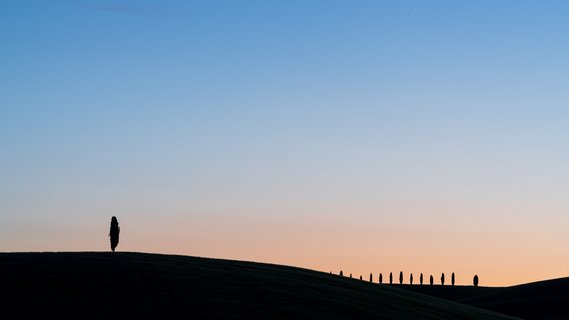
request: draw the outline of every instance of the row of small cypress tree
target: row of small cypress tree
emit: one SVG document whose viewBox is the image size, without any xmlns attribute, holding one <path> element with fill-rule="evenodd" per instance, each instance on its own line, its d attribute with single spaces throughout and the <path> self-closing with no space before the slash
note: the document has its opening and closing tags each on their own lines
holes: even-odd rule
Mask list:
<svg viewBox="0 0 569 320">
<path fill-rule="evenodd" d="M 400 271 L 399 278 L 399 284 L 403 284 L 404 280 L 404 275 L 402 271 Z M 478 287 L 479 280 L 477 274 L 473 278 L 473 285 Z M 441 273 L 440 284 L 444 286 L 445 282 L 445 273 Z M 455 286 L 455 273 L 453 272 L 451 276 L 451 286 Z M 421 273 L 419 279 L 419 284 L 423 286 L 424 280 L 423 272 Z M 393 274 L 394 273 L 390 272 L 389 277 L 389 284 L 393 284 Z M 434 285 L 434 280 L 433 275 L 430 275 L 429 280 L 429 285 Z M 383 285 L 383 276 L 381 272 L 379 275 L 379 279 L 378 283 Z M 409 284 L 413 286 L 413 274 L 411 273 L 409 277 Z M 370 273 L 369 282 L 373 282 L 373 275 L 374 274 Z M 341 276 L 343 276 L 343 271 L 341 270 L 339 274 Z M 360 274 L 360 280 L 363 280 L 363 278 Z M 352 278 L 352 274 L 350 274 L 349 277 Z"/>
</svg>

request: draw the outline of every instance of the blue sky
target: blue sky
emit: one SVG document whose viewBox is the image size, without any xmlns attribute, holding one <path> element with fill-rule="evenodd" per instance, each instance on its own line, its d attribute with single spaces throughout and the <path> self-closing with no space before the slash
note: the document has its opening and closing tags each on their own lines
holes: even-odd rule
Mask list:
<svg viewBox="0 0 569 320">
<path fill-rule="evenodd" d="M 0 9 L 0 251 L 71 250 L 106 250 L 105 233 L 111 214 L 132 230 L 130 241 L 123 240 L 123 249 L 191 254 L 272 261 L 315 268 L 336 268 L 335 255 L 352 259 L 354 270 L 381 266 L 380 261 L 364 261 L 359 250 L 316 255 L 322 248 L 308 246 L 304 255 L 296 252 L 297 243 L 282 244 L 291 235 L 312 243 L 325 238 L 344 243 L 397 242 L 400 236 L 411 246 L 438 237 L 422 230 L 445 234 L 436 250 L 445 251 L 444 244 L 457 243 L 456 252 L 515 252 L 512 264 L 544 260 L 541 249 L 548 248 L 546 257 L 557 255 L 535 278 L 553 276 L 569 271 L 558 266 L 569 262 L 569 252 L 561 251 L 569 206 L 569 150 L 568 146 L 569 94 L 569 3 L 562 1 L 331 1 L 2 1 Z M 503 245 L 470 247 L 480 237 Z M 396 256 L 399 264 L 414 264 L 411 256 Z M 150 231 L 161 234 L 149 244 L 143 240 Z M 526 236 L 540 239 L 526 252 Z M 452 230 L 479 230 L 465 236 Z M 250 251 L 255 240 L 267 246 Z M 278 238 L 268 230 L 285 230 Z M 389 228 L 387 235 L 372 231 Z M 509 282 L 526 280 L 520 275 Z M 502 270 L 488 264 L 488 270 Z"/>
</svg>

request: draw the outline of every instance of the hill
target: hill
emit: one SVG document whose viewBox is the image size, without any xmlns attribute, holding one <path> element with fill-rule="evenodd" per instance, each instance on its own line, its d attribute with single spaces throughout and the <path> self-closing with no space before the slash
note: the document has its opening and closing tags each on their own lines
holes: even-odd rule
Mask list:
<svg viewBox="0 0 569 320">
<path fill-rule="evenodd" d="M 16 315 L 19 319 L 37 317 L 52 319 L 72 318 L 91 319 L 338 319 L 508 319 L 508 317 L 472 307 L 408 291 L 305 269 L 276 265 L 237 261 L 170 255 L 135 253 L 70 252 L 66 253 L 0 253 L 0 274 L 3 293 L 1 302 L 3 315 Z"/>
<path fill-rule="evenodd" d="M 507 287 L 442 286 L 438 285 L 432 286 L 416 286 L 403 285 L 397 287 L 418 293 L 431 295 L 437 297 L 486 309 L 526 319 L 541 319 L 545 320 L 556 319 L 569 319 L 569 309 L 566 304 L 569 299 L 569 278 L 561 278 Z"/>
</svg>

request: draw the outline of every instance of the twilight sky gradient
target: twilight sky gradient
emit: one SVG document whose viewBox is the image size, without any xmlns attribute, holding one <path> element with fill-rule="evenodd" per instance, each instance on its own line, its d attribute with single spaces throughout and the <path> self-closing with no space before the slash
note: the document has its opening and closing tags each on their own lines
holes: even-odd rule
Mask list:
<svg viewBox="0 0 569 320">
<path fill-rule="evenodd" d="M 458 284 L 471 283 L 473 274 L 479 273 L 482 285 L 507 285 L 569 275 L 569 1 L 442 1 L 254 0 L 238 1 L 59 1 L 0 1 L 0 251 L 109 251 L 108 230 L 111 216 L 117 215 L 122 229 L 118 250 L 169 253 L 280 263 L 327 271 L 361 274 L 397 272 L 435 274 L 456 272 Z"/>
</svg>

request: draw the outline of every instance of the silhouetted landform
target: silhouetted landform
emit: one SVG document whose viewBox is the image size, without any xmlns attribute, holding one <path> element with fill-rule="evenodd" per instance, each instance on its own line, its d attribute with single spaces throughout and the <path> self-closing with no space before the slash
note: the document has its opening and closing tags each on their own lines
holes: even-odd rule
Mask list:
<svg viewBox="0 0 569 320">
<path fill-rule="evenodd" d="M 422 286 L 396 285 L 396 287 L 419 293 L 431 295 L 440 298 L 462 303 L 481 308 L 525 319 L 541 319 L 545 320 L 560 319 L 569 319 L 569 308 L 567 304 L 569 301 L 569 278 L 556 279 L 543 281 L 508 287 L 458 286 Z"/>
<path fill-rule="evenodd" d="M 436 319 L 512 319 L 507 316 L 386 285 L 380 285 L 327 273 L 286 266 L 248 262 L 169 255 L 119 252 L 71 253 L 0 253 L 0 274 L 2 286 L 2 315 L 17 315 L 18 319 L 190 319 Z"/>
<path fill-rule="evenodd" d="M 120 229 L 117 218 L 114 215 L 111 220 L 109 236 L 110 238 L 111 249 L 114 253 L 117 246 L 118 246 L 119 240 Z"/>
</svg>

